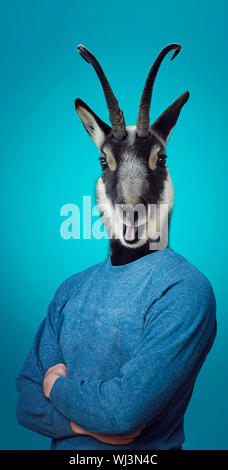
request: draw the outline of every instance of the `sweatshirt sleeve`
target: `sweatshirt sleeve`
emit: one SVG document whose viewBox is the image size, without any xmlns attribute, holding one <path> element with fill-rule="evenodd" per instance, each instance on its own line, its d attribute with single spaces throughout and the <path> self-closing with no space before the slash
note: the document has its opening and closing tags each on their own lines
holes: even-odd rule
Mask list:
<svg viewBox="0 0 228 470">
<path fill-rule="evenodd" d="M 83 377 L 72 378 L 61 377 L 56 380 L 51 391 L 50 400 L 59 411 L 90 432 L 122 434 L 133 432 L 154 419 L 166 406 L 177 390 L 196 368 L 199 361 L 203 362 L 213 343 L 216 332 L 216 304 L 212 288 L 206 278 L 201 274 L 192 278 L 175 282 L 152 304 L 145 318 L 144 331 L 140 345 L 135 351 L 131 359 L 122 366 L 118 375 L 108 380 L 85 381 Z"/>
<path fill-rule="evenodd" d="M 67 301 L 67 295 L 69 295 L 69 290 L 71 282 L 67 279 L 58 289 L 51 303 L 50 303 L 46 317 L 41 324 L 35 336 L 32 347 L 26 359 L 22 369 L 16 380 L 18 396 L 16 412 L 18 421 L 21 425 L 46 436 L 53 438 L 61 438 L 75 435 L 72 430 L 70 424 L 70 420 L 61 413 L 43 394 L 43 379 L 45 374 L 50 367 L 60 362 L 64 362 L 58 343 L 58 330 L 61 318 L 61 310 Z"/>
</svg>

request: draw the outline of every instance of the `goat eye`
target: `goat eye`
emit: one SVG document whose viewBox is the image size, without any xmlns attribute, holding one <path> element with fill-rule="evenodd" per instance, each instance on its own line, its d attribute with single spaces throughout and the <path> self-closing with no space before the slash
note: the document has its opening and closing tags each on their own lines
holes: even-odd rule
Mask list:
<svg viewBox="0 0 228 470">
<path fill-rule="evenodd" d="M 107 168 L 108 164 L 105 157 L 103 156 L 101 156 L 97 159 L 101 161 L 100 162 L 102 169 L 103 169 Z"/>
<path fill-rule="evenodd" d="M 165 167 L 166 165 L 166 155 L 164 154 L 160 154 L 158 157 L 157 164 L 161 167 Z"/>
</svg>

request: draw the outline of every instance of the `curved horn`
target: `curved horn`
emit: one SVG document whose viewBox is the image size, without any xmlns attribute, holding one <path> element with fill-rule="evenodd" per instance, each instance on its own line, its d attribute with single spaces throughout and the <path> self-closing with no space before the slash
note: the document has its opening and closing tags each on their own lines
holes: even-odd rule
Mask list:
<svg viewBox="0 0 228 470">
<path fill-rule="evenodd" d="M 114 95 L 107 79 L 100 65 L 94 56 L 90 53 L 86 47 L 80 44 L 77 48 L 80 55 L 89 63 L 93 66 L 101 83 L 104 93 L 109 111 L 109 118 L 112 125 L 113 134 L 115 138 L 119 140 L 123 139 L 126 135 L 125 121 L 123 113 L 120 109 L 117 101 Z"/>
<path fill-rule="evenodd" d="M 158 71 L 161 64 L 164 58 L 171 50 L 175 49 L 175 53 L 173 55 L 171 59 L 172 60 L 177 56 L 181 49 L 180 45 L 175 43 L 166 46 L 162 50 L 154 62 L 149 72 L 143 91 L 140 102 L 137 120 L 136 126 L 137 130 L 138 137 L 147 137 L 149 130 L 149 115 L 151 99 L 154 82 Z"/>
</svg>

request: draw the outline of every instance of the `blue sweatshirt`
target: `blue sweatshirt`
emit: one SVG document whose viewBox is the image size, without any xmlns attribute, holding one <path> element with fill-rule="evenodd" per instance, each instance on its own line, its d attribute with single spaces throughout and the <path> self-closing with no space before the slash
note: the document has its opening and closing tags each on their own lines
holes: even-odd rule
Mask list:
<svg viewBox="0 0 228 470">
<path fill-rule="evenodd" d="M 17 406 L 17 417 L 20 424 L 32 430 L 52 438 L 52 449 L 176 449 L 184 442 L 183 420 L 198 373 L 214 341 L 216 333 L 216 303 L 212 288 L 206 277 L 183 257 L 177 254 L 169 247 L 122 266 L 112 266 L 110 258 L 71 277 L 60 285 L 48 309 L 47 315 L 40 326 L 21 372 L 17 378 L 18 401 Z M 124 435 L 133 432 L 146 425 L 140 436 L 130 444 L 123 446 L 106 444 L 90 436 L 76 434 L 71 430 L 70 419 L 90 432 Z M 60 362 L 67 365 L 67 378 L 59 377 L 55 382 L 50 395 L 50 400 L 44 397 L 42 388 L 43 378 L 48 368 Z"/>
</svg>

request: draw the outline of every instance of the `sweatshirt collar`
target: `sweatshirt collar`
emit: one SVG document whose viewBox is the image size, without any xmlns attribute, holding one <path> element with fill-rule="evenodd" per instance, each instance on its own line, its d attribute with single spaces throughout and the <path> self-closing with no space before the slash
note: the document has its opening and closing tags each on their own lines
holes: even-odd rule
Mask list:
<svg viewBox="0 0 228 470">
<path fill-rule="evenodd" d="M 168 252 L 172 250 L 169 248 L 165 248 L 157 251 L 144 256 L 134 261 L 120 266 L 112 265 L 111 261 L 111 257 L 109 256 L 107 260 L 106 267 L 107 270 L 118 274 L 124 272 L 129 271 L 132 269 L 138 268 L 142 265 L 148 262 L 150 263 L 150 266 L 153 262 L 154 259 L 158 257 L 165 252 Z"/>
</svg>

